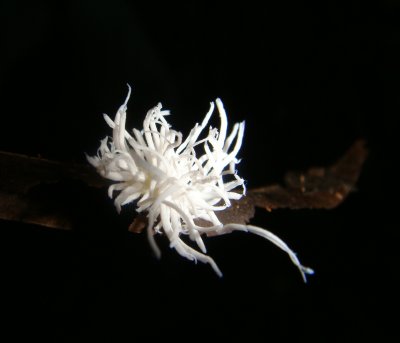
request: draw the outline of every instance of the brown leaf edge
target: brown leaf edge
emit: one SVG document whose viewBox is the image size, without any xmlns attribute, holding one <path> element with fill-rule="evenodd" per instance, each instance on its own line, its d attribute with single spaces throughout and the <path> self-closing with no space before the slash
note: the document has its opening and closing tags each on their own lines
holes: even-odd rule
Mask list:
<svg viewBox="0 0 400 343">
<path fill-rule="evenodd" d="M 263 208 L 269 211 L 280 208 L 299 209 L 333 209 L 343 202 L 350 193 L 355 190 L 355 186 L 361 172 L 364 163 L 368 154 L 365 140 L 357 140 L 337 162 L 328 167 L 313 167 L 304 173 L 298 172 L 288 172 L 285 176 L 283 185 L 276 184 L 250 190 L 246 200 L 258 207 Z"/>
</svg>

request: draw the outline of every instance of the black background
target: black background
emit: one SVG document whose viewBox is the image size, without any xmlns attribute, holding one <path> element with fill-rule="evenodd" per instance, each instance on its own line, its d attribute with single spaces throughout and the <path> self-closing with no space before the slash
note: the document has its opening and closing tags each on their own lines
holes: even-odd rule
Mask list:
<svg viewBox="0 0 400 343">
<path fill-rule="evenodd" d="M 104 111 L 112 116 L 125 99 L 128 83 L 134 86 L 128 112 L 128 127 L 139 127 L 147 110 L 160 102 L 173 113 L 169 120 L 175 128 L 186 133 L 208 110 L 209 102 L 221 96 L 231 123 L 246 119 L 246 133 L 239 170 L 251 188 L 280 180 L 285 171 L 332 163 L 359 137 L 367 139 L 370 154 L 356 191 L 337 209 L 330 211 L 301 211 L 279 210 L 269 213 L 258 211 L 253 223 L 269 229 L 283 238 L 316 273 L 306 286 L 285 254 L 260 238 L 238 233 L 205 241 L 209 251 L 224 272 L 224 277 L 218 280 L 208 265 L 195 265 L 179 257 L 160 236 L 164 259 L 156 261 L 152 255 L 145 236 L 126 233 L 132 206 L 118 217 L 105 191 L 99 192 L 97 201 L 104 202 L 112 220 L 100 223 L 94 218 L 84 218 L 75 232 L 63 232 L 1 221 L 1 295 L 2 323 L 13 334 L 4 341 L 17 341 L 23 336 L 56 342 L 102 342 L 143 341 L 146 337 L 181 340 L 224 338 L 270 341 L 293 339 L 298 341 L 335 342 L 359 341 L 368 338 L 394 342 L 397 332 L 391 310 L 397 311 L 398 275 L 398 225 L 388 219 L 395 211 L 395 201 L 391 202 L 390 195 L 395 195 L 394 149 L 395 119 L 399 110 L 400 51 L 399 2 L 386 0 L 375 6 L 349 1 L 344 7 L 333 1 L 260 4 L 250 1 L 234 4 L 187 1 L 181 4 L 125 1 L 4 1 L 0 1 L 0 76 L 1 122 L 0 149 L 65 161 L 85 163 L 84 152 L 94 154 L 101 138 L 110 133 L 101 115 Z M 76 199 L 84 214 L 96 212 L 95 202 Z"/>
</svg>

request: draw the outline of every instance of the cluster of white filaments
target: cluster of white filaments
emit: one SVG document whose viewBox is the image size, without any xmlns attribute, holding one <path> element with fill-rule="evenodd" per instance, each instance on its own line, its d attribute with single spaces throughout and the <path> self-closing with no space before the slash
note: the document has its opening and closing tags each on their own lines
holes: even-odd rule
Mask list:
<svg viewBox="0 0 400 343">
<path fill-rule="evenodd" d="M 305 281 L 305 274 L 311 274 L 312 270 L 301 265 L 295 254 L 279 237 L 264 229 L 250 225 L 234 224 L 223 224 L 216 215 L 216 211 L 222 211 L 231 206 L 231 200 L 237 200 L 245 195 L 244 180 L 237 175 L 235 167 L 239 161 L 236 157 L 241 147 L 245 126 L 244 122 L 236 123 L 228 136 L 228 126 L 226 113 L 220 98 L 210 104 L 210 108 L 201 124 L 196 124 L 184 140 L 181 132 L 173 130 L 165 119 L 170 113 L 159 104 L 148 112 L 143 123 L 143 130 L 133 129 L 131 133 L 125 130 L 127 103 L 131 92 L 130 88 L 125 102 L 119 109 L 114 120 L 104 114 L 105 121 L 113 130 L 112 140 L 105 138 L 101 143 L 97 156 L 88 157 L 88 161 L 93 165 L 102 176 L 116 182 L 109 187 L 108 195 L 112 198 L 115 191 L 120 192 L 115 198 L 115 206 L 119 212 L 122 206 L 135 201 L 137 205 L 136 211 L 148 213 L 147 237 L 157 257 L 162 256 L 153 235 L 163 233 L 169 239 L 171 248 L 175 249 L 180 255 L 190 260 L 208 263 L 218 275 L 223 276 L 214 260 L 206 254 L 206 248 L 201 235 L 222 235 L 236 230 L 254 233 L 267 239 L 286 252 L 300 271 Z M 200 137 L 207 126 L 216 104 L 220 119 L 220 129 L 209 127 L 208 134 Z M 188 245 L 181 237 L 186 236 L 196 243 L 201 252 Z M 240 193 L 235 189 L 242 188 Z"/>
</svg>

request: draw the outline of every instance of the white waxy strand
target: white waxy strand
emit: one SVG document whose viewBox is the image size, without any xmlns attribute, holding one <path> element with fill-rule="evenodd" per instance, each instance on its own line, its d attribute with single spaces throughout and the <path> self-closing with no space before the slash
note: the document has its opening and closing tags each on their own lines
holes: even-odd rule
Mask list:
<svg viewBox="0 0 400 343">
<path fill-rule="evenodd" d="M 191 231 L 194 239 L 198 246 L 205 255 L 207 252 L 207 250 L 201 237 L 198 231 L 189 227 L 189 228 Z"/>
<path fill-rule="evenodd" d="M 192 218 L 176 204 L 170 201 L 166 200 L 164 200 L 163 203 L 168 206 L 172 209 L 176 211 L 180 216 L 184 222 L 186 222 L 187 225 L 191 225 L 195 226 L 195 225 Z"/>
<path fill-rule="evenodd" d="M 260 236 L 270 241 L 288 254 L 293 263 L 298 267 L 304 279 L 307 274 L 311 274 L 312 270 L 302 265 L 295 254 L 280 238 L 266 230 L 250 225 L 231 224 L 223 225 L 215 214 L 231 206 L 231 200 L 239 200 L 246 192 L 245 181 L 236 174 L 236 165 L 240 162 L 237 155 L 241 147 L 245 128 L 244 122 L 235 124 L 227 137 L 228 123 L 226 112 L 220 99 L 210 103 L 210 108 L 200 125 L 197 123 L 183 142 L 183 134 L 172 129 L 164 117 L 170 114 L 159 104 L 148 112 L 143 122 L 143 130 L 133 129 L 132 137 L 125 129 L 127 104 L 131 93 L 130 86 L 124 103 L 118 110 L 114 120 L 104 114 L 105 121 L 112 130 L 112 139 L 105 138 L 101 142 L 96 156 L 87 158 L 102 176 L 117 182 L 109 187 L 108 194 L 111 198 L 118 192 L 114 202 L 118 211 L 125 205 L 137 199 L 136 212 L 147 211 L 148 224 L 147 229 L 148 242 L 158 258 L 162 255 L 154 239 L 155 234 L 164 233 L 170 241 L 170 246 L 176 250 L 178 254 L 192 261 L 210 264 L 218 276 L 223 275 L 213 259 L 206 255 L 206 248 L 201 233 L 209 236 L 225 234 L 236 230 L 249 232 Z M 219 129 L 209 127 L 209 132 L 199 139 L 207 126 L 215 108 L 216 103 L 220 120 Z M 180 238 L 187 234 L 197 245 L 202 252 L 195 250 Z M 235 191 L 236 187 L 242 187 L 242 192 Z M 205 226 L 196 225 L 200 223 Z"/>
<path fill-rule="evenodd" d="M 130 179 L 130 174 L 126 172 L 115 171 L 111 171 L 105 170 L 106 171 L 100 170 L 99 169 L 100 174 L 104 177 L 109 179 L 113 181 L 126 181 Z"/>
<path fill-rule="evenodd" d="M 120 146 L 116 148 L 120 149 L 127 150 L 125 140 L 125 133 L 126 115 L 126 111 L 125 107 L 127 106 L 124 106 L 124 108 L 121 112 L 121 117 L 120 122 L 118 126 L 119 130 L 118 131 L 118 139 L 119 137 L 118 146 Z M 114 130 L 115 130 L 118 128 L 116 127 Z"/>
<path fill-rule="evenodd" d="M 108 195 L 111 199 L 113 196 L 113 194 L 114 190 L 119 191 L 120 191 L 127 187 L 127 184 L 125 183 L 120 183 L 118 184 L 114 184 L 110 186 L 109 185 L 108 191 Z"/>
<path fill-rule="evenodd" d="M 149 157 L 145 160 L 153 159 L 154 157 L 167 167 L 168 167 L 169 163 L 169 162 L 166 157 L 157 151 L 153 150 L 150 148 L 146 146 L 141 146 L 132 140 L 131 141 L 131 145 L 135 150 L 136 151 L 141 151 L 147 155 Z M 160 165 L 156 165 L 153 167 L 160 167 Z"/>
<path fill-rule="evenodd" d="M 175 211 L 170 211 L 171 215 L 171 224 L 174 229 L 174 236 L 171 241 L 176 241 L 181 238 L 179 238 L 179 237 L 182 232 L 182 225 L 181 218 L 177 212 Z"/>
<path fill-rule="evenodd" d="M 142 185 L 139 183 L 134 183 L 133 185 L 129 186 L 128 186 L 116 197 L 115 201 L 119 201 L 121 205 L 125 205 L 139 198 L 142 193 Z"/>
<path fill-rule="evenodd" d="M 128 93 L 124 103 L 124 104 L 120 107 L 124 109 L 125 112 L 127 109 L 127 105 L 130 98 L 131 92 L 131 87 L 128 83 L 127 85 L 128 89 Z"/>
<path fill-rule="evenodd" d="M 151 247 L 157 259 L 160 259 L 161 257 L 161 252 L 155 241 L 154 236 L 154 231 L 152 226 L 148 224 L 147 229 L 147 237 Z"/>
<path fill-rule="evenodd" d="M 202 124 L 200 126 L 196 126 L 191 132 L 188 137 L 177 150 L 177 154 L 180 154 L 183 150 L 189 146 L 193 145 L 201 133 L 208 123 L 211 116 L 214 110 L 215 106 L 213 102 L 210 103 L 210 108 L 205 117 L 203 120 Z"/>
<path fill-rule="evenodd" d="M 140 168 L 151 174 L 153 178 L 157 178 L 162 179 L 168 176 L 163 172 L 163 171 L 156 167 L 151 164 L 139 156 L 135 150 L 131 150 L 131 155 L 133 159 L 138 166 Z"/>
<path fill-rule="evenodd" d="M 236 123 L 233 128 L 230 134 L 226 140 L 223 149 L 223 151 L 226 152 L 229 150 L 231 145 L 233 141 L 236 136 L 239 129 L 239 123 Z"/>
<path fill-rule="evenodd" d="M 229 192 L 227 193 L 229 198 L 233 200 L 240 200 L 243 196 L 244 195 L 239 193 L 233 192 Z"/>
<path fill-rule="evenodd" d="M 115 124 L 113 120 L 106 114 L 103 114 L 103 117 L 107 124 L 113 129 L 115 128 Z"/>
<path fill-rule="evenodd" d="M 179 235 L 174 235 L 176 230 L 179 234 L 180 228 L 173 228 L 171 222 L 170 208 L 162 204 L 161 209 L 161 218 L 163 225 L 164 230 L 166 234 L 170 241 L 170 246 L 176 250 L 180 255 L 190 260 L 199 260 L 206 263 L 210 263 L 208 257 L 199 253 L 185 244 L 179 237 Z"/>
<path fill-rule="evenodd" d="M 162 223 L 162 227 L 163 227 L 165 232 L 167 236 L 170 240 L 171 242 L 171 239 L 174 235 L 174 228 L 172 227 L 171 220 L 171 213 L 170 208 L 164 205 L 160 205 L 160 215 Z M 179 228 L 175 228 L 175 230 L 179 230 Z"/>
<path fill-rule="evenodd" d="M 232 224 L 226 224 L 222 229 L 217 232 L 217 234 L 224 234 L 229 233 L 235 230 L 239 231 L 243 231 L 252 233 L 262 237 L 268 240 L 287 253 L 292 261 L 296 266 L 299 270 L 303 279 L 306 283 L 306 274 L 312 274 L 315 272 L 310 268 L 306 267 L 302 265 L 294 252 L 288 246 L 284 241 L 277 236 L 271 232 L 262 228 L 255 226 L 250 225 Z"/>
<path fill-rule="evenodd" d="M 162 124 L 160 130 L 160 134 L 159 149 L 161 153 L 164 153 L 167 147 L 168 147 L 168 143 L 166 137 L 168 129 L 165 124 Z"/>
<path fill-rule="evenodd" d="M 120 134 L 120 125 L 121 113 L 122 112 L 118 111 L 114 120 L 115 125 L 113 131 L 113 143 L 115 146 L 117 150 L 124 150 L 124 144 L 121 145 Z"/>
<path fill-rule="evenodd" d="M 241 147 L 244 133 L 245 125 L 245 123 L 243 122 L 239 124 L 239 128 L 237 137 L 234 149 L 227 155 L 221 163 L 224 167 L 224 168 L 235 159 L 237 154 L 239 151 Z"/>
<path fill-rule="evenodd" d="M 142 146 L 147 146 L 147 145 L 144 140 L 143 137 L 142 133 L 138 130 L 137 129 L 133 129 L 133 132 L 138 144 Z"/>
<path fill-rule="evenodd" d="M 232 181 L 225 184 L 224 183 L 224 187 L 225 191 L 229 191 L 238 187 L 242 185 L 243 185 L 244 181 L 241 179 L 233 181 Z"/>
<path fill-rule="evenodd" d="M 160 142 L 159 133 L 158 133 L 156 125 L 154 121 L 152 120 L 150 120 L 150 127 L 154 144 L 156 150 L 159 150 L 160 146 Z"/>
<path fill-rule="evenodd" d="M 220 116 L 221 123 L 218 141 L 220 145 L 221 148 L 223 148 L 226 137 L 227 129 L 227 125 L 228 125 L 227 121 L 227 117 L 222 101 L 218 98 L 216 99 L 216 103 Z"/>
</svg>

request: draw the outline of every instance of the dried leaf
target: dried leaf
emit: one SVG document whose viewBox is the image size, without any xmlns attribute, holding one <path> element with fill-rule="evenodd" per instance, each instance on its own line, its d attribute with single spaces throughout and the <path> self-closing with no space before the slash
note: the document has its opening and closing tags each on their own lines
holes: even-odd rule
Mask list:
<svg viewBox="0 0 400 343">
<path fill-rule="evenodd" d="M 70 198 L 68 192 L 74 191 L 77 196 L 82 195 L 84 187 L 99 187 L 108 183 L 93 171 L 89 166 L 62 163 L 54 161 L 6 152 L 0 152 L 0 219 L 16 221 L 34 224 L 52 228 L 65 229 L 71 229 L 73 225 L 73 212 L 74 204 L 65 202 Z M 70 183 L 74 180 L 80 181 L 72 185 L 66 186 L 65 181 Z M 76 189 L 81 186 L 82 190 Z"/>
<path fill-rule="evenodd" d="M 309 208 L 330 209 L 334 208 L 342 202 L 354 188 L 367 155 L 364 141 L 360 140 L 355 142 L 351 148 L 346 152 L 344 156 L 333 165 L 327 168 L 310 168 L 306 173 L 290 172 L 285 175 L 285 183 L 283 186 L 279 185 L 272 185 L 251 190 L 248 195 L 252 200 L 255 206 L 264 208 L 269 211 L 278 208 L 301 209 Z"/>
<path fill-rule="evenodd" d="M 128 229 L 128 231 L 132 232 L 133 233 L 140 233 L 146 228 L 147 224 L 147 218 L 143 213 L 139 213 L 134 219 L 132 223 L 130 225 Z"/>
<path fill-rule="evenodd" d="M 89 197 L 97 188 L 107 186 L 109 182 L 97 175 L 91 166 L 68 164 L 4 152 L 0 152 L 0 219 L 31 223 L 51 228 L 68 229 L 73 228 L 76 221 L 82 219 L 82 203 L 75 201 L 84 197 Z M 232 201 L 232 206 L 226 210 L 217 214 L 222 223 L 235 223 L 246 224 L 254 216 L 255 206 L 270 210 L 280 208 L 300 209 L 305 208 L 321 208 L 330 209 L 339 205 L 354 188 L 367 154 L 364 141 L 357 141 L 338 162 L 327 168 L 311 168 L 305 173 L 288 172 L 285 178 L 285 185 L 272 185 L 255 189 L 249 190 L 247 196 L 238 201 Z M 128 230 L 132 232 L 141 232 L 146 226 L 146 217 L 142 215 L 136 217 Z M 95 216 L 105 216 L 104 211 L 97 211 Z M 97 199 L 97 193 L 92 198 Z M 204 225 L 208 223 L 198 223 Z"/>
</svg>

